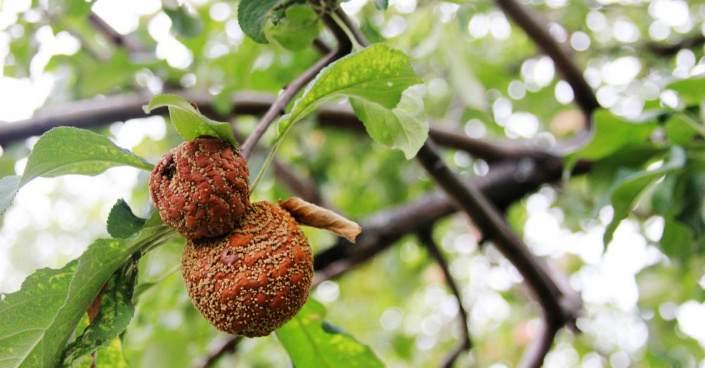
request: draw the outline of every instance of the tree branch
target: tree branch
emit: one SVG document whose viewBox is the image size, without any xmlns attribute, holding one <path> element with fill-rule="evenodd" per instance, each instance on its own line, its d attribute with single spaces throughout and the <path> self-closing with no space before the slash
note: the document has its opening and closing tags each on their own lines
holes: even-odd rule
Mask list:
<svg viewBox="0 0 705 368">
<path fill-rule="evenodd" d="M 417 155 L 417 159 L 436 182 L 455 203 L 470 217 L 487 239 L 492 239 L 497 248 L 517 269 L 523 277 L 527 286 L 542 307 L 544 317 L 549 325 L 562 326 L 578 317 L 580 305 L 569 299 L 553 279 L 554 275 L 549 272 L 546 264 L 531 253 L 523 242 L 508 225 L 499 211 L 484 195 L 478 188 L 471 184 L 464 183 L 445 165 L 431 140 L 427 140 Z M 537 357 L 533 362 L 541 364 L 545 355 Z"/>
<path fill-rule="evenodd" d="M 461 293 L 450 272 L 448 263 L 434 240 L 432 236 L 432 228 L 427 228 L 419 232 L 418 236 L 421 243 L 424 244 L 436 262 L 442 269 L 446 282 L 458 301 L 459 305 L 459 312 L 463 330 L 463 337 L 460 345 L 446 360 L 443 366 L 445 368 L 450 368 L 458 357 L 463 351 L 472 349 L 472 343 L 469 329 L 467 313 L 463 305 Z"/>
<path fill-rule="evenodd" d="M 521 273 L 530 289 L 541 305 L 546 319 L 561 326 L 576 318 L 581 304 L 564 302 L 567 298 L 554 281 L 545 264 L 531 254 L 523 242 L 506 223 L 497 208 L 490 203 L 483 193 L 471 183 L 463 183 L 445 164 L 436 151 L 433 141 L 429 138 L 417 154 L 416 158 L 455 204 L 471 217 L 487 238 L 493 238 L 497 247 Z M 561 62 L 571 65 L 557 66 L 574 89 L 577 95 L 581 88 L 586 87 L 587 95 L 578 98 L 578 102 L 587 116 L 599 106 L 592 91 L 583 78 L 578 68 L 567 55 L 538 23 L 529 18 L 529 14 L 512 0 L 496 0 L 504 11 L 524 28 L 529 34 L 557 64 Z M 546 162 L 547 167 L 559 167 L 563 165 L 557 157 L 547 157 L 554 162 Z M 359 33 L 353 33 L 359 43 L 364 46 L 369 45 Z M 339 16 L 348 28 L 354 29 L 343 12 Z"/>
<path fill-rule="evenodd" d="M 546 151 L 534 145 L 506 140 L 478 139 L 470 137 L 456 130 L 431 123 L 429 130 L 429 136 L 436 142 L 441 145 L 466 152 L 473 157 L 485 160 L 488 164 L 510 159 L 517 159 L 528 156 L 535 157 L 549 155 Z M 339 129 L 346 129 L 361 134 L 366 134 L 366 128 L 349 107 L 338 105 L 331 105 L 318 109 L 318 126 Z"/>
<path fill-rule="evenodd" d="M 431 124 L 429 128 L 429 136 L 440 145 L 466 152 L 472 157 L 482 159 L 490 163 L 513 159 L 519 159 L 525 157 L 537 157 L 551 155 L 546 151 L 531 144 L 507 140 L 479 139 L 473 138 L 453 129 L 435 124 Z M 337 105 L 331 105 L 318 109 L 318 125 L 324 127 L 349 130 L 359 134 L 366 134 L 366 128 L 349 107 Z"/>
<path fill-rule="evenodd" d="M 337 243 L 333 246 L 316 254 L 314 262 L 318 282 L 341 275 L 386 249 L 404 236 L 415 233 L 418 229 L 430 226 L 435 222 L 454 213 L 458 210 L 439 189 L 423 195 L 411 202 L 384 209 L 359 221 L 362 230 L 354 244 L 342 238 L 338 238 Z M 494 165 L 486 176 L 463 180 L 467 183 L 471 183 L 478 189 L 500 210 L 506 209 L 510 204 L 539 189 L 541 185 L 557 182 L 561 180 L 563 167 L 561 163 L 529 158 L 524 160 L 505 162 Z M 572 175 L 584 174 L 590 167 L 586 165 L 578 165 Z"/>
<path fill-rule="evenodd" d="M 600 107 L 593 91 L 584 78 L 581 70 L 568 53 L 548 32 L 545 27 L 545 22 L 539 21 L 535 15 L 515 0 L 496 0 L 496 2 L 506 15 L 525 31 L 528 36 L 552 59 L 557 70 L 572 88 L 575 96 L 576 102 L 584 113 L 588 118 L 588 124 L 592 124 L 589 118 L 594 110 Z"/>
<path fill-rule="evenodd" d="M 90 12 L 88 19 L 91 24 L 111 42 L 117 46 L 123 47 L 132 54 L 138 54 L 146 52 L 146 49 L 138 42 L 131 37 L 122 35 L 114 29 L 106 22 L 94 12 Z"/>
<path fill-rule="evenodd" d="M 253 149 L 257 144 L 268 128 L 280 114 L 281 115 L 286 107 L 297 94 L 326 66 L 345 55 L 347 55 L 352 49 L 352 45 L 346 36 L 342 35 L 334 26 L 336 22 L 327 14 L 322 17 L 324 23 L 334 34 L 338 42 L 338 46 L 336 50 L 329 53 L 284 89 L 284 92 L 280 94 L 242 146 L 243 157 L 248 160 L 251 156 Z"/>
<path fill-rule="evenodd" d="M 41 110 L 34 114 L 32 118 L 11 123 L 0 122 L 0 145 L 6 145 L 14 141 L 42 134 L 52 128 L 60 126 L 72 126 L 82 128 L 92 128 L 119 121 L 146 117 L 141 105 L 147 104 L 153 95 L 147 91 L 140 93 L 128 93 L 101 98 L 81 100 L 63 104 L 59 107 Z M 273 100 L 269 95 L 257 94 L 241 94 L 233 97 L 234 114 L 253 115 L 260 114 L 270 106 Z M 176 93 L 187 100 L 196 103 L 204 114 L 218 118 L 226 118 L 219 115 L 212 109 L 213 97 L 208 93 L 183 90 L 164 92 L 169 93 Z M 167 114 L 166 108 L 154 112 L 160 114 Z"/>
<path fill-rule="evenodd" d="M 113 122 L 145 117 L 141 106 L 147 103 L 153 95 L 147 92 L 107 96 L 99 99 L 89 99 L 66 103 L 59 108 L 51 108 L 39 111 L 30 119 L 9 123 L 0 122 L 0 145 L 6 145 L 18 140 L 40 135 L 54 127 L 63 126 L 72 126 L 82 128 L 93 128 Z M 524 157 L 537 157 L 548 155 L 542 149 L 525 144 L 518 144 L 512 141 L 493 141 L 486 139 L 475 139 L 453 130 L 432 124 L 428 135 L 440 144 L 452 148 L 465 151 L 472 156 L 493 163 L 508 159 L 518 159 Z M 317 115 L 320 126 L 339 129 L 347 129 L 361 134 L 365 134 L 365 128 L 349 107 L 334 105 L 327 105 L 318 109 Z M 270 95 L 245 92 L 233 95 L 233 115 L 259 115 L 267 111 L 275 101 Z M 200 111 L 206 115 L 217 119 L 228 120 L 229 116 L 222 116 L 213 110 L 213 96 L 205 92 L 182 90 L 165 91 L 177 94 L 185 99 L 198 105 Z M 167 109 L 155 110 L 155 114 L 167 114 Z"/>
<path fill-rule="evenodd" d="M 363 230 L 354 245 L 341 237 L 335 245 L 316 254 L 314 262 L 316 273 L 314 283 L 318 284 L 325 280 L 338 277 L 354 269 L 388 248 L 406 235 L 417 232 L 419 228 L 425 228 L 458 210 L 441 190 L 436 190 L 420 197 L 412 202 L 384 209 L 359 221 Z M 535 192 L 541 185 L 559 182 L 562 175 L 563 165 L 530 158 L 521 162 L 513 161 L 500 163 L 491 167 L 487 176 L 463 180 L 464 185 L 472 185 L 483 193 L 498 209 L 502 210 L 529 193 Z M 553 335 L 564 325 L 555 323 L 557 319 L 551 317 L 542 323 L 550 328 L 541 337 L 534 340 L 525 353 L 520 367 L 539 367 L 538 358 L 542 359 L 551 347 Z M 573 319 L 580 311 L 580 300 L 577 294 L 567 293 L 561 302 Z M 591 168 L 589 164 L 578 164 L 571 175 L 579 175 L 587 172 Z M 565 280 L 557 278 L 558 286 L 566 290 Z"/>
<path fill-rule="evenodd" d="M 235 336 L 221 335 L 219 338 L 214 340 L 210 345 L 208 355 L 194 362 L 192 366 L 194 368 L 208 368 L 212 366 L 224 355 L 234 352 L 238 344 L 242 341 L 243 337 L 241 336 Z"/>
<path fill-rule="evenodd" d="M 550 156 L 550 154 L 541 148 L 527 144 L 519 144 L 509 141 L 500 142 L 489 139 L 475 139 L 448 128 L 442 127 L 438 125 L 434 125 L 429 131 L 429 136 L 438 144 L 446 147 L 464 151 L 475 158 L 479 158 L 491 163 L 507 160 L 529 157 L 539 157 Z"/>
</svg>

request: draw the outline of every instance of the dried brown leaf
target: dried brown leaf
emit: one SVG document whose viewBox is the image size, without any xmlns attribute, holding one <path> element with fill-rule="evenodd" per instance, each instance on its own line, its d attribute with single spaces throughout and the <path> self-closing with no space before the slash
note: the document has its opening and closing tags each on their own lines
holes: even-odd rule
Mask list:
<svg viewBox="0 0 705 368">
<path fill-rule="evenodd" d="M 353 222 L 334 212 L 305 201 L 297 197 L 293 197 L 284 202 L 278 201 L 280 207 L 290 213 L 299 224 L 326 230 L 333 232 L 346 238 L 354 243 L 357 235 L 361 232 L 361 228 L 357 223 Z"/>
</svg>

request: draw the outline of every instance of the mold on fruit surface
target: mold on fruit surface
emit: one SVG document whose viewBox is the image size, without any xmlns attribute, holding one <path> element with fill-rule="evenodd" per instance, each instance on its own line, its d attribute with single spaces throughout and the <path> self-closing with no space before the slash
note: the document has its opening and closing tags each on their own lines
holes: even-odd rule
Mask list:
<svg viewBox="0 0 705 368">
<path fill-rule="evenodd" d="M 184 247 L 181 267 L 188 294 L 196 308 L 208 321 L 221 331 L 252 337 L 267 335 L 287 322 L 302 308 L 308 297 L 313 277 L 313 255 L 307 240 L 301 229 L 289 213 L 268 202 L 255 202 L 247 211 L 233 232 L 221 238 L 197 240 L 187 239 Z"/>
<path fill-rule="evenodd" d="M 152 173 L 149 184 L 151 198 L 163 221 L 185 237 L 194 239 L 221 236 L 231 231 L 249 205 L 249 174 L 246 162 L 238 149 L 227 143 L 215 138 L 202 137 L 181 144 L 170 151 L 158 162 Z"/>
</svg>

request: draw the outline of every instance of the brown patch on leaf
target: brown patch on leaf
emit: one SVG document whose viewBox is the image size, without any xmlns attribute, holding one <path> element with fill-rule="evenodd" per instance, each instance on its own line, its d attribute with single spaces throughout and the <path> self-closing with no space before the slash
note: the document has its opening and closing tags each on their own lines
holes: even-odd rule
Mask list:
<svg viewBox="0 0 705 368">
<path fill-rule="evenodd" d="M 293 197 L 284 202 L 278 201 L 280 207 L 290 213 L 295 220 L 300 224 L 330 231 L 342 236 L 355 243 L 356 236 L 361 232 L 361 228 L 357 223 L 353 222 L 334 212 L 305 201 L 297 197 Z"/>
<path fill-rule="evenodd" d="M 87 309 L 87 313 L 89 321 L 91 324 L 96 317 L 99 311 L 101 301 L 103 292 L 108 289 L 108 284 L 107 281 Z"/>
</svg>

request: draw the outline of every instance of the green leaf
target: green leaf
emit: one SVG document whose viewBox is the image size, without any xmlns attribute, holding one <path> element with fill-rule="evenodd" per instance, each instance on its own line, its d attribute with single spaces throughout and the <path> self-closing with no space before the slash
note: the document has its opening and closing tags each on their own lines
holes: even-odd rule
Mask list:
<svg viewBox="0 0 705 368">
<path fill-rule="evenodd" d="M 676 178 L 671 194 L 675 204 L 671 207 L 671 212 L 666 212 L 664 217 L 669 218 L 673 218 L 681 224 L 688 226 L 696 237 L 702 238 L 701 234 L 705 234 L 705 225 L 703 212 L 705 201 L 705 172 L 692 170 L 684 170 L 677 173 Z M 688 163 L 689 168 L 692 160 L 691 156 Z"/>
<path fill-rule="evenodd" d="M 660 240 L 660 247 L 664 254 L 672 258 L 684 260 L 692 255 L 694 248 L 693 234 L 688 227 L 672 219 L 666 219 L 662 236 Z"/>
<path fill-rule="evenodd" d="M 74 331 L 74 335 L 78 335 L 82 334 L 85 329 L 87 328 L 90 323 L 89 319 L 88 310 L 83 316 L 80 321 L 77 325 Z M 72 365 L 72 368 L 91 368 L 93 361 L 93 356 L 85 357 L 85 356 L 80 359 Z"/>
<path fill-rule="evenodd" d="M 150 216 L 146 221 L 145 223 L 145 227 L 151 227 L 156 226 L 164 224 L 163 223 L 159 214 L 157 211 L 153 211 Z"/>
<path fill-rule="evenodd" d="M 666 149 L 658 147 L 648 142 L 640 145 L 635 144 L 623 148 L 600 160 L 595 162 L 588 175 L 588 183 L 591 195 L 598 200 L 593 203 L 595 212 L 592 214 L 596 216 L 598 211 L 610 202 L 609 196 L 615 187 L 615 183 L 619 183 L 623 179 L 643 169 L 644 165 L 663 157 L 668 153 Z"/>
<path fill-rule="evenodd" d="M 168 15 L 172 22 L 174 28 L 180 36 L 187 38 L 191 38 L 200 34 L 203 30 L 203 22 L 197 15 L 187 12 L 183 5 L 175 9 L 170 9 L 164 6 L 163 11 Z"/>
<path fill-rule="evenodd" d="M 302 118 L 324 102 L 341 96 L 356 97 L 372 101 L 388 109 L 394 109 L 401 100 L 403 92 L 410 86 L 422 83 L 414 71 L 407 55 L 384 44 L 375 44 L 359 52 L 342 58 L 323 69 L 313 81 L 306 88 L 301 98 L 297 99 L 288 118 L 280 124 L 279 131 L 283 132 L 292 123 Z"/>
<path fill-rule="evenodd" d="M 270 18 L 267 22 L 265 32 L 267 39 L 276 43 L 289 50 L 296 51 L 304 49 L 311 46 L 314 40 L 318 35 L 320 28 L 318 21 L 318 17 L 314 10 L 307 6 L 303 5 L 294 5 L 287 8 L 284 17 L 280 19 Z"/>
<path fill-rule="evenodd" d="M 388 0 L 372 0 L 372 2 L 378 10 L 386 10 L 388 7 Z"/>
<path fill-rule="evenodd" d="M 9 367 L 54 367 L 59 360 L 66 343 L 89 306 L 112 274 L 122 266 L 140 248 L 156 243 L 174 232 L 165 225 L 143 229 L 136 239 L 99 239 L 89 246 L 82 256 L 58 270 L 42 269 L 29 276 L 22 285 L 20 291 L 6 295 L 0 303 L 0 362 Z"/>
<path fill-rule="evenodd" d="M 701 137 L 705 137 L 705 126 L 697 122 L 690 116 L 686 113 L 680 113 L 682 114 L 677 114 L 668 120 L 664 128 L 666 132 L 668 139 L 675 144 L 682 145 L 689 143 L 695 135 L 700 135 Z"/>
<path fill-rule="evenodd" d="M 289 322 L 275 332 L 278 338 L 287 351 L 294 366 L 298 368 L 329 367 L 340 367 L 341 362 L 345 362 L 345 366 L 349 368 L 362 367 L 367 368 L 384 367 L 384 365 L 371 349 L 358 341 L 352 336 L 333 326 L 324 321 L 326 311 L 324 306 L 310 297 L 307 302 L 299 313 Z"/>
<path fill-rule="evenodd" d="M 118 147 L 107 137 L 87 130 L 70 127 L 58 127 L 50 130 L 40 137 L 29 156 L 22 177 L 11 176 L 0 179 L 0 216 L 11 203 L 18 190 L 25 184 L 38 177 L 55 177 L 68 174 L 97 175 L 112 167 L 119 166 L 131 166 L 149 171 L 153 170 L 153 165 L 128 150 Z"/>
<path fill-rule="evenodd" d="M 130 366 L 125 358 L 123 351 L 122 344 L 120 338 L 114 338 L 111 342 L 109 346 L 99 351 L 96 358 L 96 363 L 95 368 L 129 368 Z"/>
<path fill-rule="evenodd" d="M 265 34 L 265 27 L 267 20 L 266 20 L 268 12 L 280 4 L 284 3 L 284 0 L 241 0 L 238 10 L 238 22 L 243 32 L 253 40 L 258 43 L 266 44 L 267 40 Z"/>
<path fill-rule="evenodd" d="M 0 179 L 0 215 L 2 215 L 9 206 L 17 193 L 20 187 L 21 176 L 8 176 Z"/>
<path fill-rule="evenodd" d="M 162 94 L 156 96 L 151 99 L 148 105 L 143 106 L 145 113 L 149 113 L 156 108 L 161 107 L 168 107 L 172 122 L 179 133 L 185 140 L 192 140 L 201 136 L 205 136 L 216 137 L 237 147 L 238 145 L 235 139 L 231 125 L 228 123 L 214 121 L 202 115 L 197 109 L 184 99 L 176 95 L 170 94 Z"/>
<path fill-rule="evenodd" d="M 15 293 L 6 295 L 4 300 L 0 301 L 0 359 L 5 367 L 46 367 L 51 366 L 56 362 L 61 351 L 57 347 L 47 353 L 50 357 L 44 357 L 44 344 L 50 344 L 45 337 L 47 328 L 52 324 L 56 317 L 57 312 L 61 309 L 71 281 L 76 272 L 78 261 L 73 261 L 61 269 L 41 269 L 32 274 L 23 282 L 21 290 Z"/>
<path fill-rule="evenodd" d="M 418 90 L 411 86 L 402 95 L 401 102 L 392 110 L 387 109 L 371 101 L 359 98 L 354 98 L 350 101 L 355 113 L 364 124 L 370 136 L 378 142 L 392 148 L 397 148 L 403 151 L 407 159 L 413 158 L 424 143 L 428 136 L 429 126 L 425 117 L 423 101 Z"/>
<path fill-rule="evenodd" d="M 109 345 L 99 350 L 96 354 L 95 365 L 92 364 L 93 362 L 92 356 L 88 356 L 81 359 L 79 363 L 73 365 L 73 368 L 129 368 L 130 366 L 124 355 L 121 338 L 117 337 L 109 341 Z"/>
<path fill-rule="evenodd" d="M 659 178 L 670 172 L 683 167 L 685 163 L 685 152 L 680 146 L 674 146 L 671 151 L 669 162 L 657 169 L 649 171 L 643 171 L 629 176 L 622 180 L 615 188 L 610 196 L 611 201 L 614 211 L 613 219 L 607 227 L 603 238 L 605 246 L 609 244 L 613 238 L 614 232 L 623 219 L 626 218 L 632 208 L 634 203 L 642 191 L 649 185 Z"/>
<path fill-rule="evenodd" d="M 488 105 L 485 88 L 472 69 L 472 65 L 468 60 L 466 52 L 457 52 L 464 48 L 462 38 L 452 39 L 443 39 L 443 43 L 439 37 L 439 47 L 441 48 L 449 66 L 449 81 L 456 90 L 457 98 L 469 107 L 481 111 L 487 111 Z"/>
<path fill-rule="evenodd" d="M 119 199 L 115 205 L 112 208 L 108 217 L 107 224 L 107 232 L 114 238 L 119 238 L 124 239 L 128 238 L 142 229 L 146 221 L 147 220 L 135 216 L 129 206 L 123 199 Z"/>
<path fill-rule="evenodd" d="M 669 140 L 675 144 L 682 145 L 689 143 L 693 138 L 699 132 L 683 114 L 679 114 L 669 120 L 664 127 L 664 129 Z"/>
<path fill-rule="evenodd" d="M 589 143 L 577 151 L 567 156 L 569 160 L 585 159 L 595 161 L 606 157 L 624 147 L 630 145 L 643 143 L 651 134 L 657 125 L 655 122 L 635 123 L 637 122 L 628 122 L 616 117 L 606 110 L 597 110 L 593 116 L 594 124 L 593 135 Z"/>
<path fill-rule="evenodd" d="M 705 99 L 705 78 L 701 77 L 696 78 L 691 78 L 678 81 L 670 84 L 666 88 L 676 91 L 683 102 L 687 105 L 696 105 Z"/>
<path fill-rule="evenodd" d="M 97 175 L 112 167 L 125 165 L 151 171 L 153 166 L 140 157 L 129 151 L 116 146 L 110 139 L 102 135 L 86 130 L 70 127 L 59 127 L 50 130 L 40 137 L 29 156 L 20 185 L 23 185 L 37 177 L 55 177 L 68 174 Z"/>
<path fill-rule="evenodd" d="M 121 270 L 117 272 L 111 277 L 101 295 L 99 308 L 97 314 L 92 322 L 75 341 L 68 346 L 64 354 L 64 367 L 71 367 L 83 357 L 92 353 L 102 347 L 107 346 L 125 330 L 133 316 L 135 309 L 132 300 L 137 278 L 137 261 L 133 258 L 125 264 Z"/>
<path fill-rule="evenodd" d="M 280 134 L 284 134 L 292 124 L 304 117 L 322 103 L 331 99 L 344 96 L 350 97 L 355 111 L 365 124 L 370 135 L 382 144 L 402 149 L 408 157 L 413 157 L 426 139 L 428 127 L 423 116 L 423 104 L 417 91 L 404 92 L 410 87 L 422 83 L 413 70 L 409 58 L 402 52 L 383 44 L 375 44 L 359 52 L 340 59 L 322 70 L 318 75 L 307 87 L 302 96 L 295 103 L 290 113 L 282 117 L 279 124 Z"/>
<path fill-rule="evenodd" d="M 663 181 L 659 182 L 655 189 L 651 198 L 651 208 L 657 213 L 668 218 L 672 218 L 681 212 L 683 205 L 683 199 L 681 193 L 684 186 L 679 184 L 686 171 L 682 171 L 673 175 L 667 175 Z"/>
<path fill-rule="evenodd" d="M 88 1 L 80 0 L 79 1 L 73 0 L 49 0 L 48 5 L 49 9 L 53 12 L 60 13 L 73 17 L 80 17 L 87 16 L 91 10 L 92 2 Z"/>
</svg>

